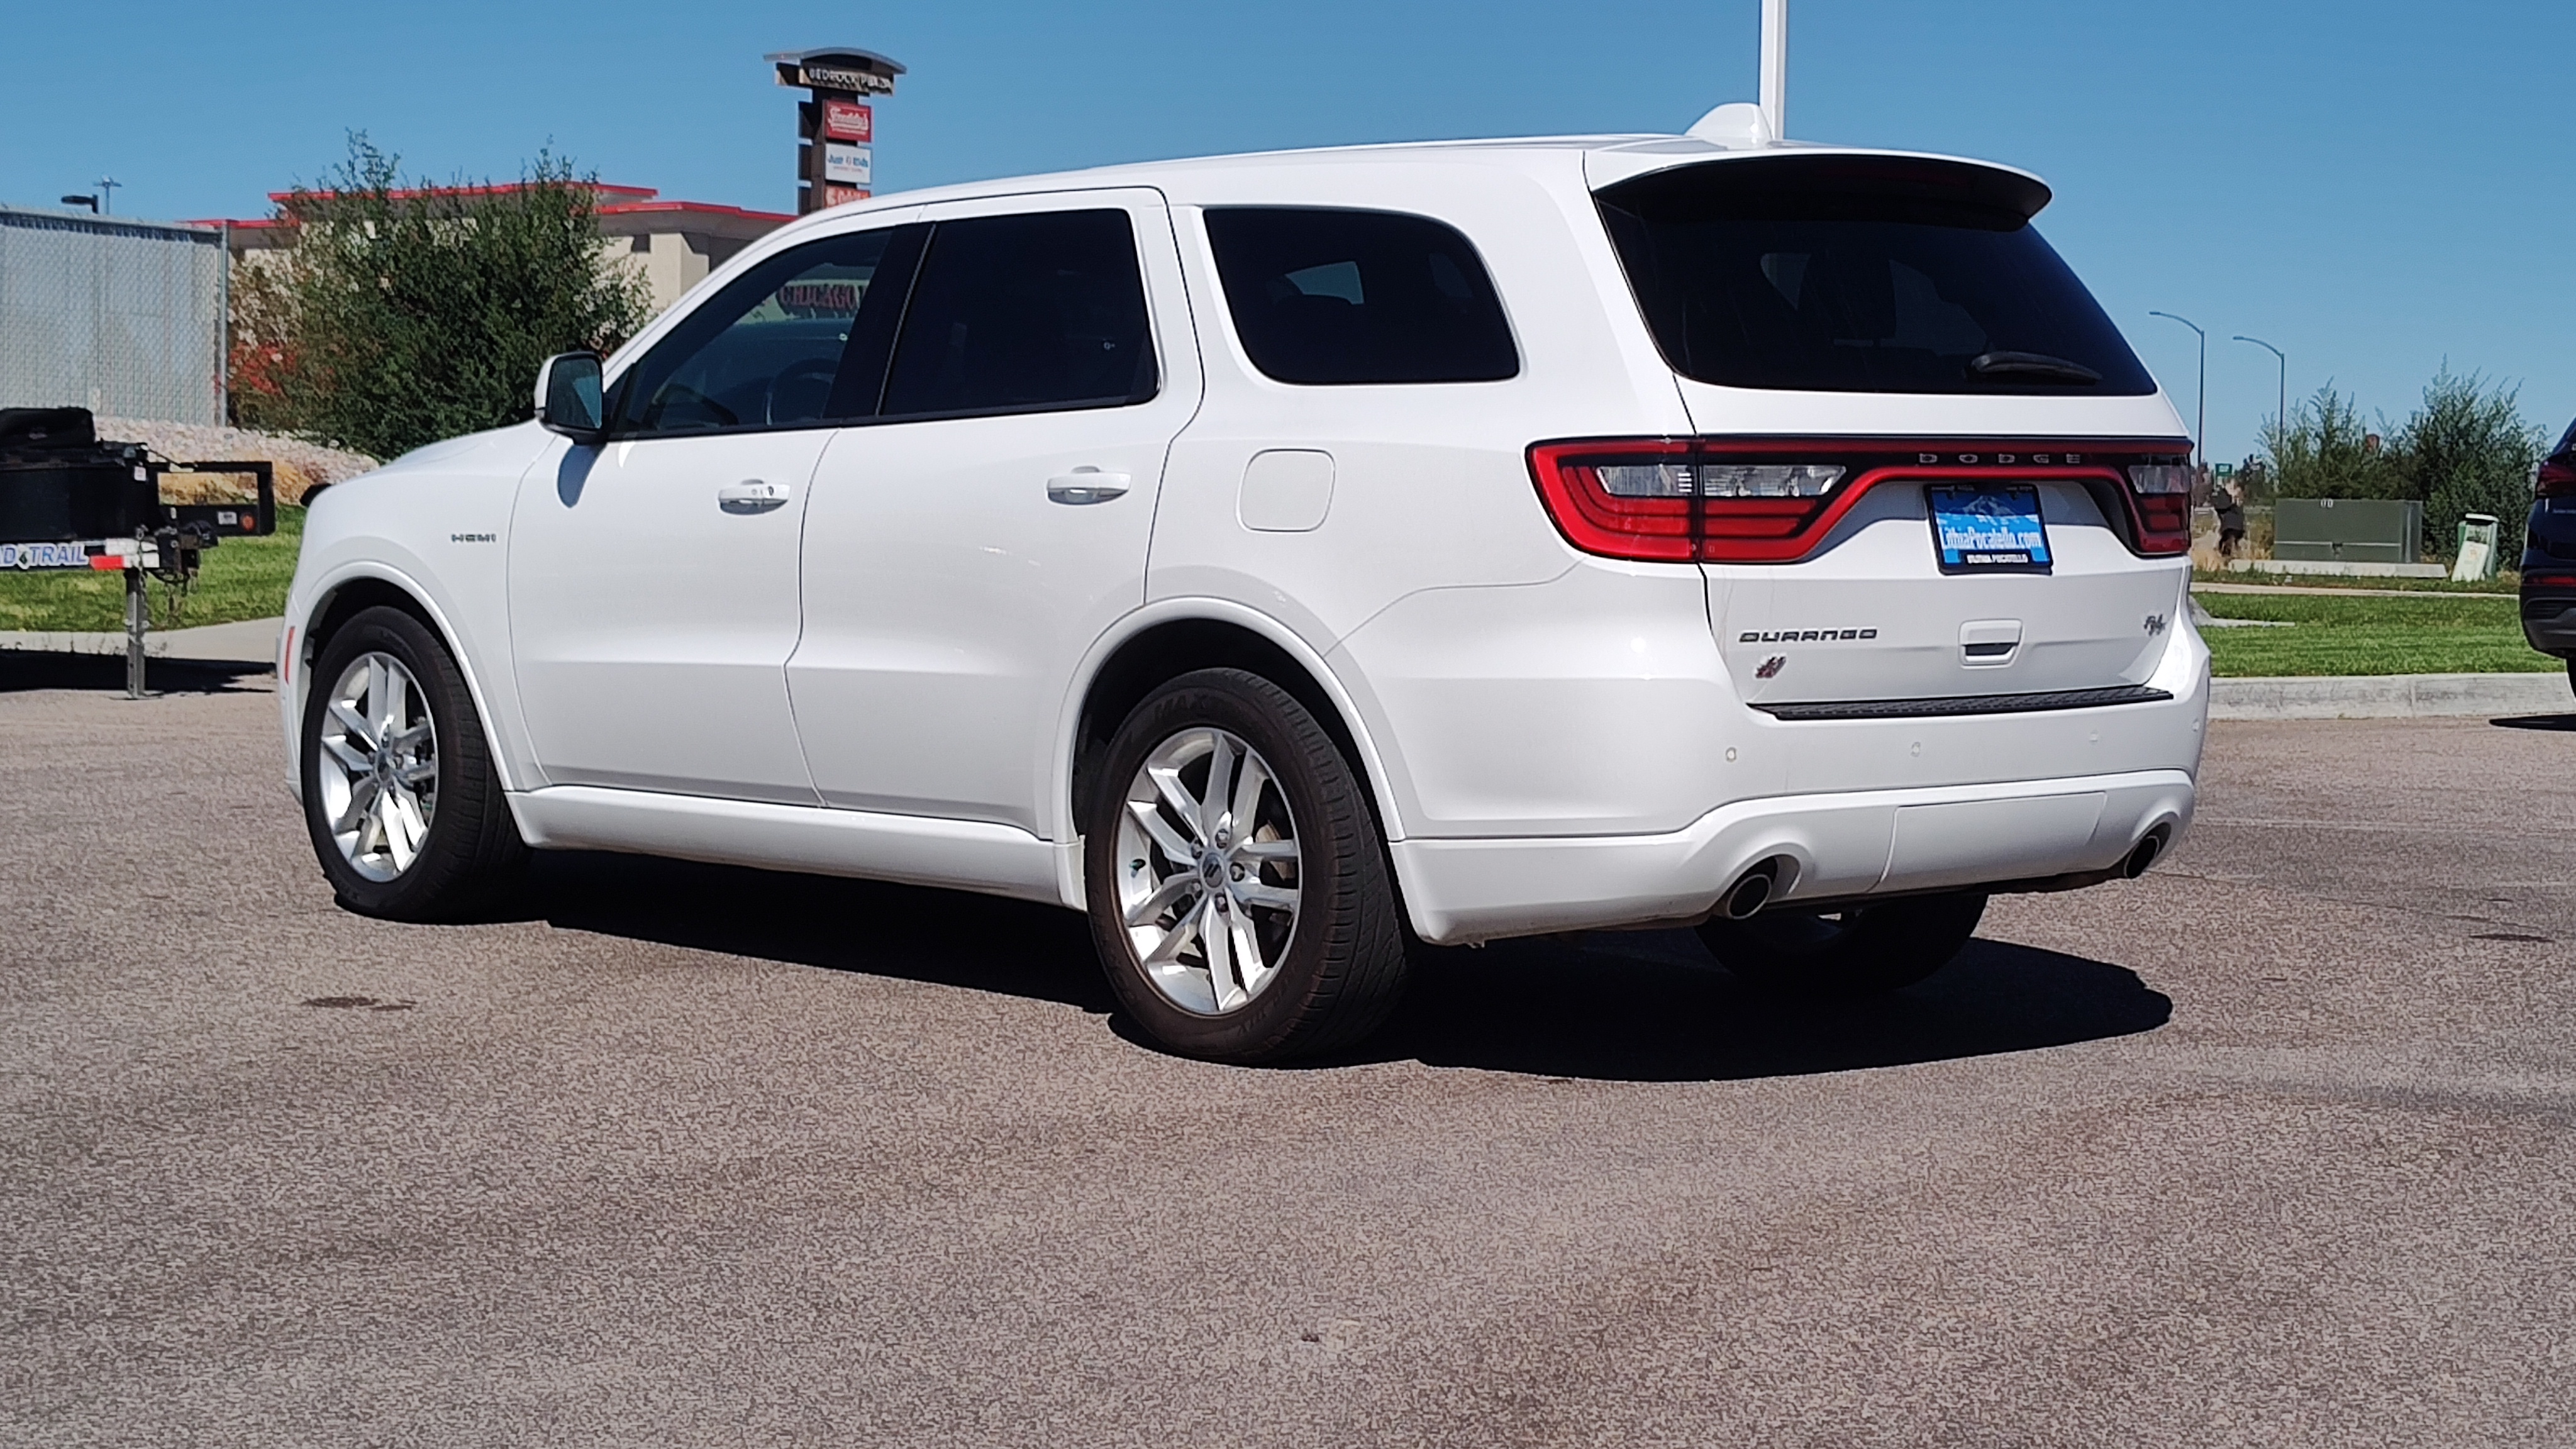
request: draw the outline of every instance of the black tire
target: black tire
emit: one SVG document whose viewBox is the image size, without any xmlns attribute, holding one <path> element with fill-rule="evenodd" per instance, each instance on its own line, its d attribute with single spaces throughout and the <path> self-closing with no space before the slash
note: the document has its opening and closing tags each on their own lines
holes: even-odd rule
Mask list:
<svg viewBox="0 0 2576 1449">
<path fill-rule="evenodd" d="M 1895 899 L 1829 915 L 1776 907 L 1739 922 L 1715 917 L 1697 929 L 1708 950 L 1733 973 L 1766 992 L 1812 997 L 1857 996 L 1894 990 L 1919 982 L 1948 964 L 1972 937 L 1988 898 L 1982 893 L 1962 892 Z"/>
<path fill-rule="evenodd" d="M 300 781 L 309 836 L 325 874 L 345 907 L 360 914 L 409 921 L 447 920 L 477 914 L 502 900 L 516 882 L 529 854 L 508 809 L 486 735 L 457 665 L 444 644 L 416 617 L 395 607 L 363 609 L 334 633 L 309 670 L 301 733 Z M 325 803 L 323 737 L 331 702 L 344 675 L 370 655 L 388 656 L 408 672 L 435 731 L 426 830 L 411 861 L 389 879 L 372 879 L 337 844 Z"/>
<path fill-rule="evenodd" d="M 1153 1040 L 1181 1054 L 1236 1063 L 1272 1062 L 1348 1048 L 1380 1027 L 1398 1003 L 1406 975 L 1405 941 L 1384 848 L 1362 782 L 1314 716 L 1285 690 L 1256 675 L 1236 669 L 1208 669 L 1181 676 L 1162 686 L 1133 709 L 1112 737 L 1084 811 L 1086 892 L 1094 939 L 1107 977 L 1122 1006 Z M 1142 867 L 1120 859 L 1120 830 L 1128 814 L 1128 790 L 1151 754 L 1190 730 L 1228 731 L 1259 755 L 1294 822 L 1299 903 L 1274 975 L 1247 1001 L 1215 1015 L 1183 1008 L 1150 979 L 1123 915 L 1119 872 Z"/>
</svg>

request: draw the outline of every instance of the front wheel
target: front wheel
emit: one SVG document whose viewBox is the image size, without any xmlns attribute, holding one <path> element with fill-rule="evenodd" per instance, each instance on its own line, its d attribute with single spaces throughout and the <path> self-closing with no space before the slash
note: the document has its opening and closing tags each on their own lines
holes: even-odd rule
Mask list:
<svg viewBox="0 0 2576 1449">
<path fill-rule="evenodd" d="M 1771 908 L 1742 921 L 1713 918 L 1697 929 L 1706 947 L 1729 970 L 1764 990 L 1807 996 L 1854 996 L 1894 990 L 1923 980 L 1951 961 L 1972 937 L 1988 898 L 1980 892 L 1958 892 L 1896 899 L 1834 912 L 1802 912 L 1792 908 Z"/>
<path fill-rule="evenodd" d="M 1277 684 L 1239 669 L 1210 669 L 1173 679 L 1135 708 L 1112 737 L 1086 814 L 1085 877 L 1090 924 L 1109 980 L 1124 1008 L 1161 1044 L 1189 1055 L 1242 1063 L 1273 1061 L 1352 1045 L 1380 1026 L 1400 995 L 1407 961 L 1386 859 L 1361 782 L 1315 717 Z"/>
<path fill-rule="evenodd" d="M 302 794 L 308 831 L 322 867 L 343 904 L 363 914 L 414 921 L 450 918 L 484 907 L 509 885 L 528 854 L 504 801 L 501 783 L 461 672 L 442 643 L 417 618 L 397 608 L 373 607 L 356 614 L 332 636 L 311 669 L 301 735 Z"/>
</svg>

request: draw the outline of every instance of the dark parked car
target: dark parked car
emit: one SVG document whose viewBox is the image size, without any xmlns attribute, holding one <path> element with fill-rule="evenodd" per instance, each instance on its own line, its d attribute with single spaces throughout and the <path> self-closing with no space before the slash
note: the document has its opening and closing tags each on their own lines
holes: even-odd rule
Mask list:
<svg viewBox="0 0 2576 1449">
<path fill-rule="evenodd" d="M 2521 578 L 2521 612 L 2526 638 L 2535 649 L 2568 660 L 2572 682 L 2576 680 L 2576 424 L 2572 424 L 2537 471 L 2535 499 L 2528 520 Z"/>
</svg>

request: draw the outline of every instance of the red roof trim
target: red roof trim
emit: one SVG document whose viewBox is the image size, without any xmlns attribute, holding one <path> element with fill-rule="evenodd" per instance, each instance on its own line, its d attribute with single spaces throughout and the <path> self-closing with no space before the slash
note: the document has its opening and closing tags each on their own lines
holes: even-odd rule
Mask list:
<svg viewBox="0 0 2576 1449">
<path fill-rule="evenodd" d="M 431 197 L 500 195 L 518 192 L 525 188 L 525 183 L 500 183 L 465 186 L 441 186 L 422 188 L 398 188 L 387 193 L 391 198 L 404 200 Z M 600 197 L 621 196 L 643 199 L 659 196 L 659 189 L 590 183 L 590 189 Z M 338 194 L 327 189 L 307 192 L 283 191 L 268 193 L 269 199 L 282 205 L 296 198 L 299 194 L 320 198 L 328 198 Z"/>
<path fill-rule="evenodd" d="M 681 201 L 647 201 L 604 204 L 595 209 L 600 216 L 652 213 L 665 213 L 739 217 L 784 224 L 795 219 L 794 215 L 753 210 L 727 205 Z"/>
<path fill-rule="evenodd" d="M 780 224 L 796 220 L 793 214 L 755 210 L 727 205 L 679 200 L 658 200 L 658 189 L 604 185 L 594 188 L 599 198 L 594 210 L 601 216 L 653 214 L 737 218 Z M 428 195 L 488 195 L 514 192 L 522 188 L 516 183 L 482 187 L 411 189 L 389 193 L 398 200 Z M 288 225 L 284 218 L 273 217 L 249 219 L 203 219 L 183 224 L 262 232 Z M 295 197 L 295 192 L 270 193 L 281 206 Z M 328 196 L 325 192 L 307 195 Z"/>
</svg>

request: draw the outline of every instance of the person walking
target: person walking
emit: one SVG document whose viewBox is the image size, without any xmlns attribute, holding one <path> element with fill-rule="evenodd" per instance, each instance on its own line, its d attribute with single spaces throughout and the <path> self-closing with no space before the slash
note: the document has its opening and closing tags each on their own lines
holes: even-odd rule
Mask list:
<svg viewBox="0 0 2576 1449">
<path fill-rule="evenodd" d="M 2231 477 L 2220 482 L 2214 502 L 2218 525 L 2218 552 L 2222 560 L 2232 560 L 2244 542 L 2245 532 L 2242 489 L 2238 481 Z"/>
</svg>

